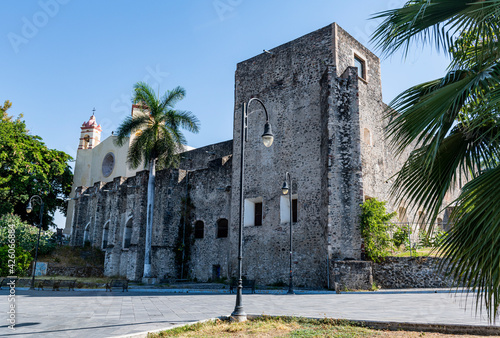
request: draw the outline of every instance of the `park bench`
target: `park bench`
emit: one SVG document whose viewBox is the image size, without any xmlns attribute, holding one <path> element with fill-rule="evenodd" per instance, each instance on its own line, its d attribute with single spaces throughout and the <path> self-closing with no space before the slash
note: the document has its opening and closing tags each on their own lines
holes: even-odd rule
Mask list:
<svg viewBox="0 0 500 338">
<path fill-rule="evenodd" d="M 120 280 L 111 280 L 110 282 L 106 283 L 106 292 L 109 290 L 111 293 L 113 287 L 121 287 L 123 292 L 126 290 L 128 293 L 128 280 L 118 279 Z"/>
<path fill-rule="evenodd" d="M 251 289 L 251 293 L 255 293 L 255 280 L 242 279 L 242 289 Z M 230 288 L 230 293 L 236 292 L 234 291 L 237 290 L 238 282 L 239 281 L 233 278 L 231 281 Z"/>
<path fill-rule="evenodd" d="M 68 289 L 68 291 L 74 291 L 75 286 L 76 284 L 76 280 L 60 280 L 60 287 L 67 287 Z"/>
<path fill-rule="evenodd" d="M 61 286 L 62 287 L 67 287 L 69 292 L 70 290 L 74 291 L 74 288 L 76 284 L 76 280 L 36 280 L 35 284 L 39 291 L 40 290 L 44 290 L 45 287 L 52 287 L 52 291 L 60 291 Z"/>
</svg>

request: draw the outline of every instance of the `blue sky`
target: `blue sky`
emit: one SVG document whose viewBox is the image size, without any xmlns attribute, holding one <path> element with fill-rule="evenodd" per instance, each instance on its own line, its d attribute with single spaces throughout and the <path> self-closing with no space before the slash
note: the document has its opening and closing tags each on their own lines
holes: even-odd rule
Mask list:
<svg viewBox="0 0 500 338">
<path fill-rule="evenodd" d="M 185 134 L 190 146 L 198 147 L 232 138 L 232 121 L 234 102 L 234 72 L 238 63 L 279 45 L 335 22 L 376 53 L 368 40 L 378 22 L 368 18 L 375 13 L 400 6 L 405 2 L 398 0 L 310 0 L 306 1 L 290 0 L 193 0 L 189 1 L 75 0 L 44 0 L 36 1 L 2 0 L 2 21 L 0 28 L 0 64 L 1 68 L 0 101 L 9 100 L 13 103 L 10 115 L 22 113 L 31 133 L 42 137 L 47 146 L 61 150 L 75 156 L 82 122 L 89 120 L 95 106 L 97 122 L 103 126 L 103 139 L 108 136 L 130 112 L 132 87 L 137 81 L 146 81 L 161 93 L 178 85 L 186 88 L 187 96 L 176 108 L 192 111 L 201 121 L 200 134 Z M 409 86 L 442 76 L 447 65 L 447 59 L 428 48 L 414 48 L 405 60 L 399 54 L 382 61 L 382 80 L 384 101 L 388 103 L 397 94 Z"/>
</svg>

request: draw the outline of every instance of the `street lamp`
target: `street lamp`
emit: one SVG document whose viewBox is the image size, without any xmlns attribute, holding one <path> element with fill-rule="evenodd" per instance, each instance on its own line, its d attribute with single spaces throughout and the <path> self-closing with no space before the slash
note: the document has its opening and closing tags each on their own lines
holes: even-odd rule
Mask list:
<svg viewBox="0 0 500 338">
<path fill-rule="evenodd" d="M 292 260 L 292 228 L 293 216 L 292 205 L 293 207 L 292 198 L 292 182 L 291 175 L 287 171 L 285 175 L 285 180 L 283 184 L 282 191 L 283 195 L 289 195 L 290 222 L 290 229 L 289 234 L 290 232 L 289 251 L 290 254 L 289 259 L 289 288 L 287 294 L 294 294 L 293 287 L 293 283 Z"/>
<path fill-rule="evenodd" d="M 242 250 L 243 244 L 242 240 L 243 224 L 243 215 L 244 201 L 243 194 L 244 172 L 244 158 L 245 144 L 248 138 L 248 129 L 247 118 L 250 113 L 247 113 L 247 107 L 254 101 L 260 103 L 264 110 L 266 117 L 266 122 L 264 128 L 264 132 L 262 136 L 262 141 L 265 147 L 269 147 L 273 144 L 274 137 L 271 126 L 269 122 L 269 116 L 266 108 L 261 100 L 257 98 L 251 98 L 247 104 L 242 103 L 241 143 L 240 162 L 240 196 L 239 219 L 238 255 L 238 282 L 235 309 L 231 315 L 234 320 L 239 322 L 246 321 L 247 316 L 243 309 L 242 300 Z"/>
<path fill-rule="evenodd" d="M 38 224 L 39 229 L 36 247 L 35 256 L 32 272 L 32 279 L 31 283 L 30 290 L 34 290 L 35 288 L 35 277 L 37 258 L 38 249 L 42 225 L 43 213 L 44 205 L 43 201 L 41 197 L 37 195 L 33 195 L 30 199 L 28 204 L 26 208 L 26 213 L 31 213 L 32 209 L 32 205 L 31 202 L 36 196 L 39 200 L 40 204 L 39 225 Z"/>
</svg>

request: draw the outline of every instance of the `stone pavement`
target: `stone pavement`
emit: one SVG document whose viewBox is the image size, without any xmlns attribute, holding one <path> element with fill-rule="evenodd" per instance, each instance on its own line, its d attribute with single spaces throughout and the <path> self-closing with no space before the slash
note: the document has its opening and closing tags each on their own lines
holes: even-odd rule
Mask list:
<svg viewBox="0 0 500 338">
<path fill-rule="evenodd" d="M 0 313 L 3 318 L 0 324 L 0 337 L 105 337 L 128 336 L 147 331 L 152 331 L 230 314 L 234 308 L 235 295 L 227 294 L 175 294 L 153 291 L 108 292 L 100 291 L 40 291 L 16 290 L 16 331 L 8 330 L 8 290 L 0 290 Z M 318 294 L 279 295 L 273 294 L 244 294 L 243 299 L 244 308 L 247 314 L 290 315 L 321 318 L 325 317 L 358 320 L 445 324 L 489 325 L 485 315 L 474 316 L 471 310 L 473 302 L 471 297 L 467 300 L 468 310 L 464 310 L 466 294 L 443 293 L 408 291 L 410 292 L 376 292 L 336 294 L 332 293 Z"/>
</svg>

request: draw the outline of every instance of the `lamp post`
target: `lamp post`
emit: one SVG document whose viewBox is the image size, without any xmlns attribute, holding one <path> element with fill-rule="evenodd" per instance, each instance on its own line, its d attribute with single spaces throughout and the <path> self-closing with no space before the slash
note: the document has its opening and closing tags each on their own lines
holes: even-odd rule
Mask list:
<svg viewBox="0 0 500 338">
<path fill-rule="evenodd" d="M 290 238 L 289 243 L 289 254 L 290 252 L 289 261 L 289 288 L 287 294 L 294 294 L 293 287 L 293 281 L 292 258 L 292 230 L 293 214 L 292 205 L 293 207 L 292 196 L 292 182 L 291 175 L 287 171 L 285 175 L 285 180 L 283 184 L 282 191 L 283 195 L 289 195 L 290 223 L 290 229 L 289 234 Z"/>
<path fill-rule="evenodd" d="M 244 199 L 243 195 L 244 173 L 244 158 L 245 144 L 248 138 L 247 134 L 248 130 L 247 118 L 250 113 L 247 113 L 247 107 L 254 101 L 260 103 L 264 110 L 266 117 L 266 122 L 264 128 L 264 132 L 262 136 L 262 140 L 265 147 L 269 147 L 273 144 L 274 137 L 271 126 L 269 122 L 269 115 L 265 106 L 261 100 L 257 98 L 252 98 L 246 103 L 242 103 L 241 141 L 240 164 L 240 195 L 239 218 L 238 252 L 238 282 L 235 309 L 231 315 L 234 320 L 239 322 L 247 320 L 247 316 L 243 309 L 242 300 L 242 250 L 243 244 L 242 240 Z"/>
<path fill-rule="evenodd" d="M 29 213 L 33 210 L 31 202 L 35 197 L 39 199 L 40 205 L 39 222 L 39 226 L 38 224 L 39 229 L 36 247 L 35 256 L 32 272 L 32 279 L 31 283 L 30 290 L 34 290 L 35 288 L 35 277 L 37 258 L 38 249 L 42 225 L 43 213 L 44 205 L 43 201 L 41 197 L 37 195 L 33 195 L 30 199 L 28 204 L 26 208 L 26 212 Z"/>
</svg>

